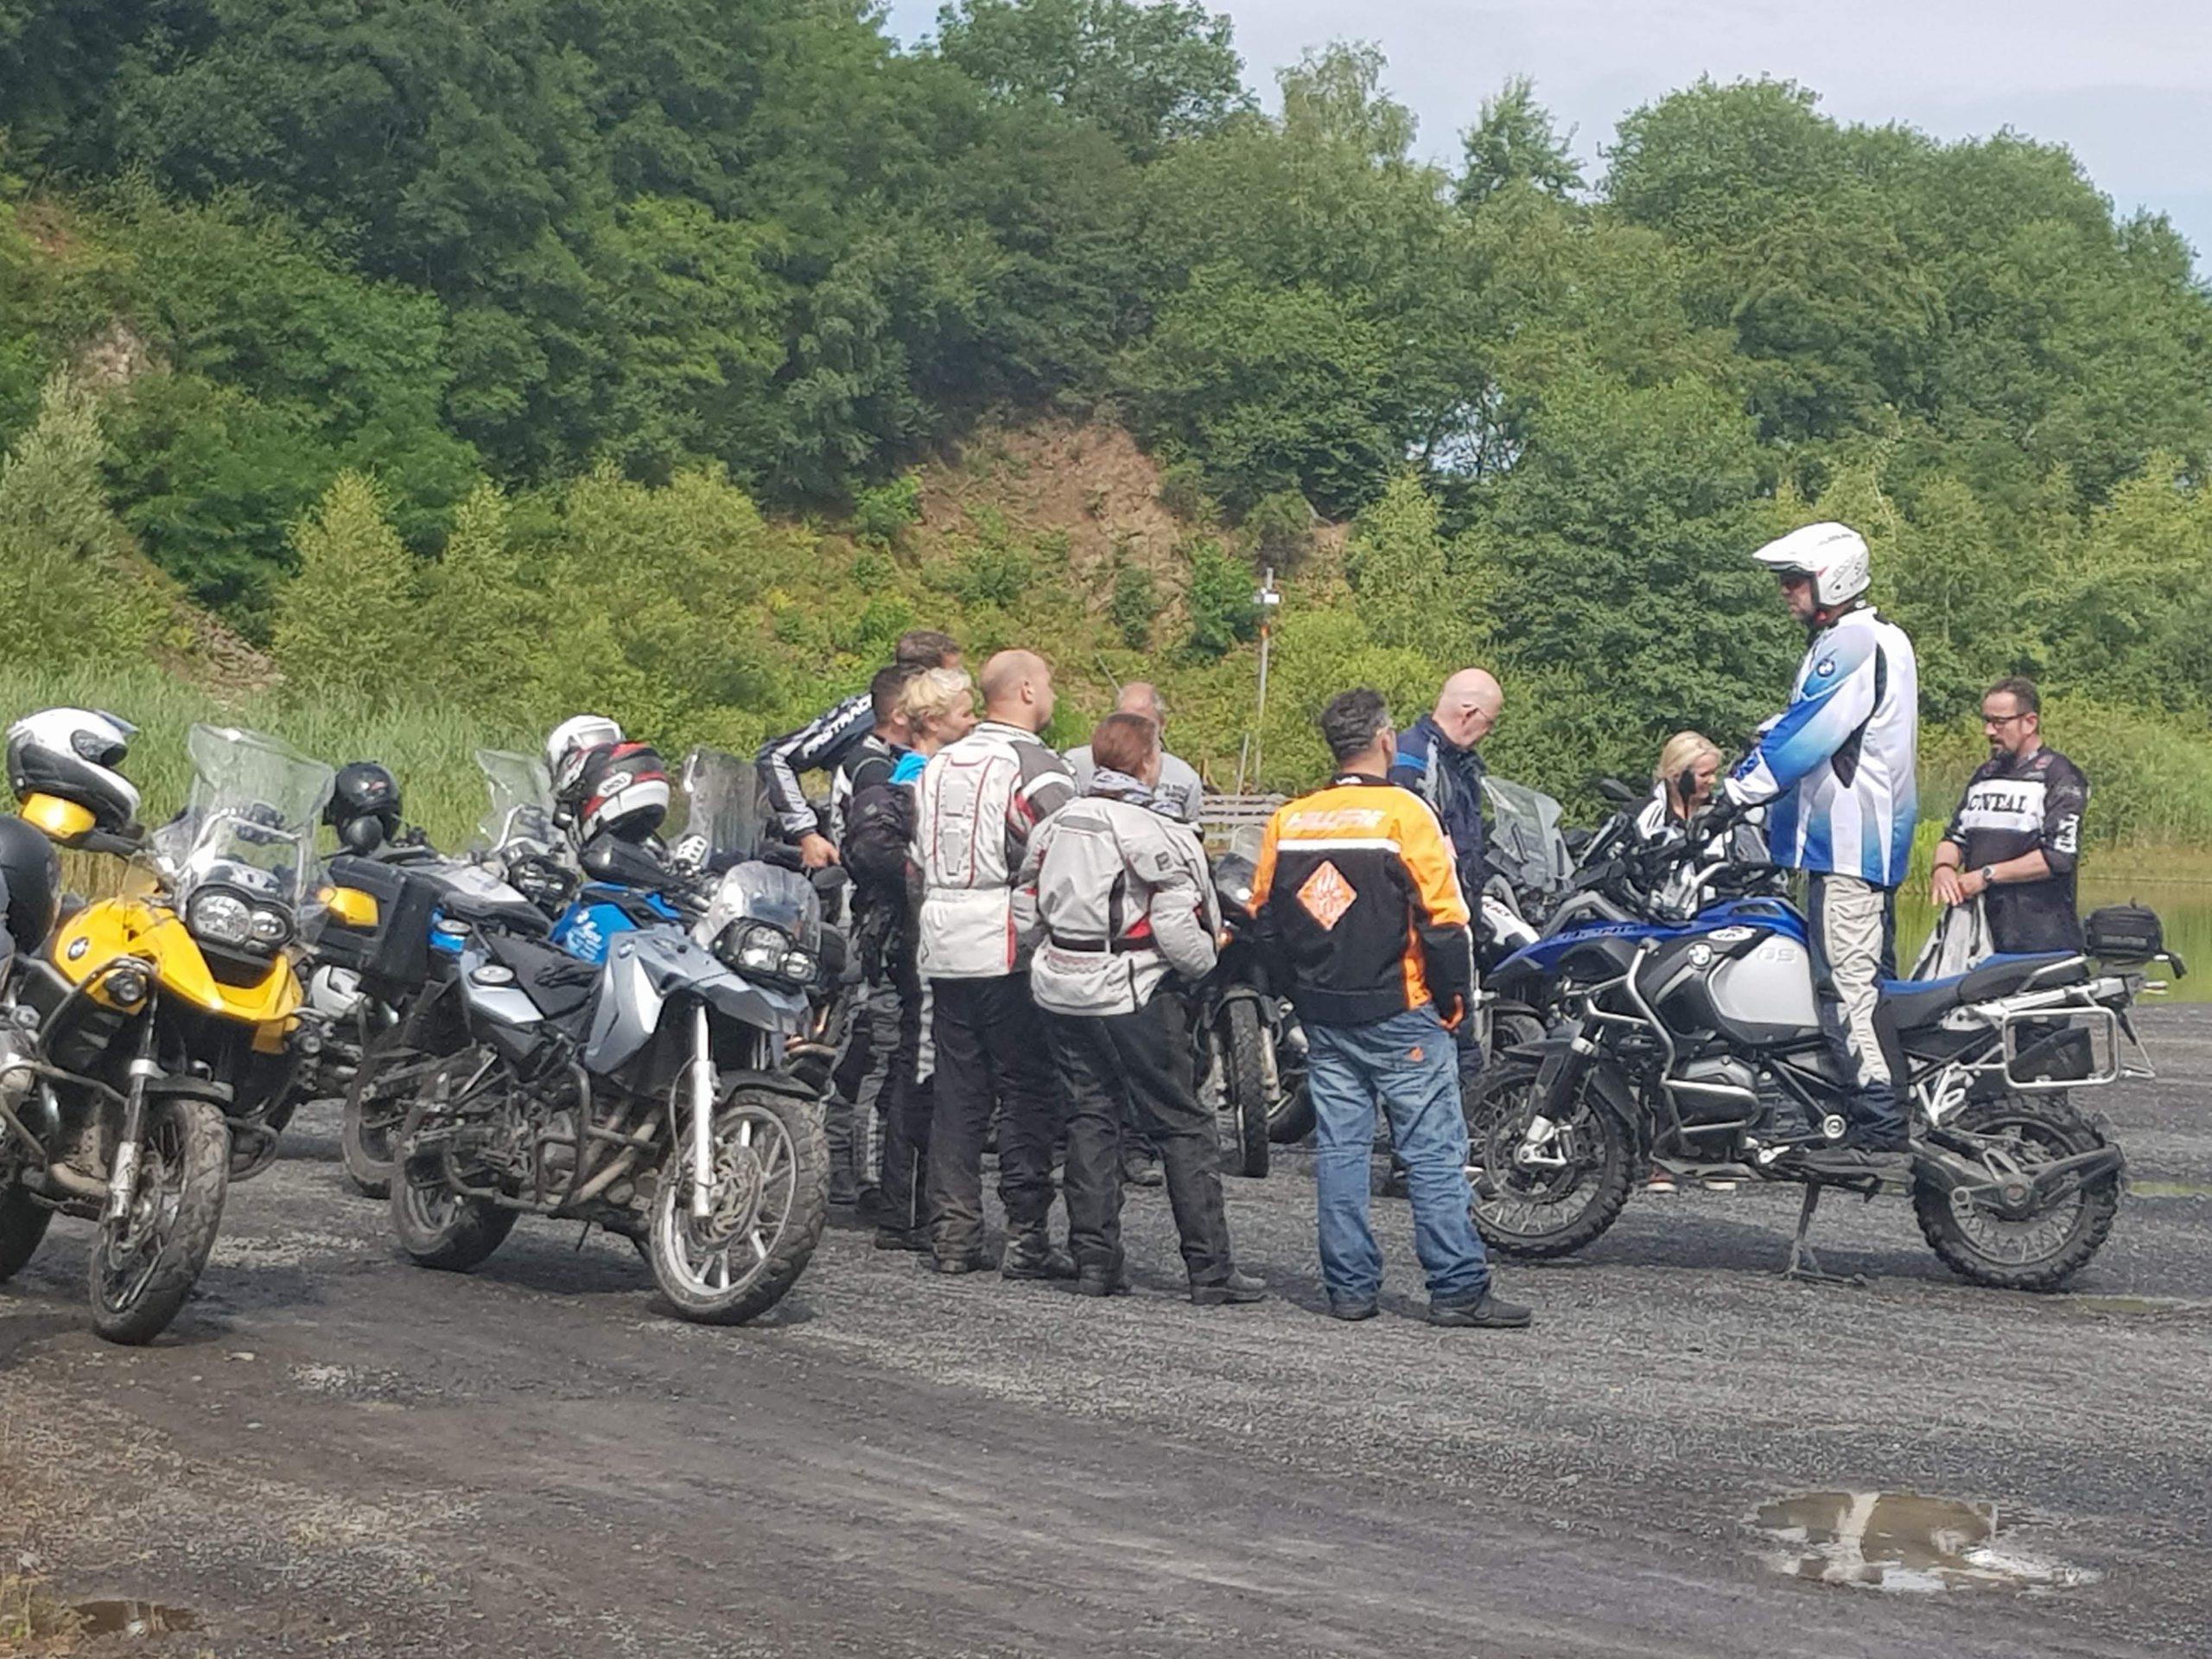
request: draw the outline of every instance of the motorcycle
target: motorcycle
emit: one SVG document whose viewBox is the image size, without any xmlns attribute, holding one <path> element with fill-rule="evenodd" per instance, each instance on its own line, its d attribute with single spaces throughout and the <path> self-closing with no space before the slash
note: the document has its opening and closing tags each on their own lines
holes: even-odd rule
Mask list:
<svg viewBox="0 0 2212 1659">
<path fill-rule="evenodd" d="M 575 887 L 553 820 L 550 785 L 542 763 L 531 756 L 480 749 L 474 758 L 486 783 L 490 804 L 467 854 L 447 858 L 424 847 L 379 850 L 333 860 L 330 918 L 316 946 L 308 1006 L 326 1027 L 321 1081 L 342 1091 L 340 1150 L 347 1182 L 365 1197 L 388 1199 L 392 1170 L 391 1141 L 421 1068 L 432 1064 L 461 1035 L 446 1014 L 453 1001 L 437 996 L 461 951 L 461 932 L 448 920 L 544 931 Z M 406 908 L 404 918 L 382 915 L 385 906 Z"/>
<path fill-rule="evenodd" d="M 1258 957 L 1249 910 L 1261 830 L 1249 827 L 1211 867 L 1224 921 L 1217 968 L 1192 992 L 1191 1027 L 1196 1049 L 1198 1098 L 1214 1110 L 1224 1172 L 1258 1179 L 1268 1173 L 1271 1143 L 1294 1142 L 1313 1131 L 1314 1116 L 1305 1083 L 1305 1037 L 1287 1001 L 1270 995 Z"/>
<path fill-rule="evenodd" d="M 633 1240 L 678 1316 L 698 1322 L 738 1324 L 774 1306 L 798 1278 L 826 1222 L 826 1148 L 814 1095 L 781 1066 L 788 1040 L 808 1027 L 810 992 L 824 976 L 819 898 L 803 875 L 748 857 L 759 825 L 742 813 L 747 836 L 690 874 L 645 849 L 601 836 L 579 859 L 587 885 L 553 934 L 444 912 L 443 926 L 460 934 L 459 958 L 441 991 L 461 1039 L 417 1071 L 393 1144 L 392 1224 L 402 1249 L 422 1266 L 461 1271 L 486 1260 L 524 1213 L 594 1223 Z M 575 950 L 582 928 L 599 931 L 597 962 Z"/>
<path fill-rule="evenodd" d="M 1952 979 L 1885 984 L 1876 1020 L 1912 1118 L 1911 1148 L 1894 1172 L 1879 1158 L 1840 1152 L 1848 1092 L 1819 1023 L 1807 924 L 1792 905 L 1767 893 L 1771 870 L 1708 861 L 1708 836 L 1694 833 L 1674 845 L 1618 854 L 1611 895 L 1568 912 L 1510 960 L 1555 983 L 1560 1018 L 1541 1041 L 1515 1046 L 1466 1095 L 1476 1225 L 1499 1254 L 1524 1260 L 1563 1256 L 1588 1247 L 1617 1220 L 1647 1160 L 1688 1177 L 1798 1184 L 1804 1195 L 1785 1273 L 1825 1278 L 1806 1238 L 1820 1198 L 1831 1186 L 1871 1198 L 1902 1175 L 1926 1243 L 1955 1273 L 1976 1284 L 2021 1291 L 2059 1288 L 2101 1249 L 2115 1217 L 2125 1159 L 2070 1094 L 2152 1073 L 2128 1016 L 2154 959 L 2180 966 L 2161 950 L 2121 965 L 2069 953 L 1995 957 Z"/>
<path fill-rule="evenodd" d="M 55 796 L 31 794 L 22 804 L 23 819 L 60 847 L 129 860 L 122 892 L 61 918 L 41 951 L 12 961 L 0 997 L 0 1280 L 30 1261 L 56 1211 L 96 1222 L 88 1281 L 96 1331 L 111 1342 L 143 1344 L 169 1325 L 196 1281 L 216 1238 L 228 1187 L 267 1168 L 292 1107 L 292 1076 L 313 1036 L 298 1021 L 302 988 L 289 952 L 317 902 L 315 826 L 334 780 L 331 769 L 271 739 L 236 728 L 194 725 L 187 741 L 195 774 L 184 812 L 152 834 L 97 830 L 86 808 Z"/>
</svg>

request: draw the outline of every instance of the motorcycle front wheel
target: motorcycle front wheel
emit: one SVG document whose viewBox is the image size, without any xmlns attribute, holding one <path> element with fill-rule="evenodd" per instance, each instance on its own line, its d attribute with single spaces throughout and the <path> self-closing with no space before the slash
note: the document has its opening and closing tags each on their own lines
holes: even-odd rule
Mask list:
<svg viewBox="0 0 2212 1659">
<path fill-rule="evenodd" d="M 1995 1288 L 2036 1292 L 2058 1290 L 2100 1250 L 2117 1216 L 2120 1177 L 2115 1170 L 2087 1183 L 2074 1182 L 2029 1215 L 2007 1215 L 1994 1205 L 1966 1192 L 1948 1192 L 1925 1175 L 1916 1174 L 1911 1190 L 1916 1217 L 1930 1248 L 1955 1272 L 1973 1283 Z M 2100 1132 L 2063 1096 L 2012 1095 L 1971 1103 L 1946 1128 L 1968 1136 L 1987 1140 L 2031 1179 L 2045 1165 L 2095 1150 L 2105 1143 Z"/>
<path fill-rule="evenodd" d="M 1252 1001 L 1242 997 L 1228 1001 L 1217 1017 L 1216 1040 L 1223 1076 L 1222 1102 L 1217 1112 L 1219 1144 L 1224 1173 L 1264 1179 L 1269 1168 L 1271 1094 L 1265 1046 L 1271 1039 Z"/>
<path fill-rule="evenodd" d="M 771 1090 L 740 1087 L 728 1094 L 715 1115 L 710 1146 L 709 1213 L 702 1218 L 692 1214 L 691 1137 L 685 1132 L 660 1174 L 645 1249 L 657 1283 L 680 1318 L 694 1322 L 731 1325 L 749 1320 L 772 1307 L 789 1292 L 809 1261 L 826 1224 L 828 1154 L 822 1123 L 805 1103 Z"/>
<path fill-rule="evenodd" d="M 1527 1059 L 1493 1057 L 1478 1076 L 1463 1084 L 1463 1106 L 1468 1130 L 1472 1220 L 1487 1245 L 1503 1255 L 1522 1260 L 1564 1256 L 1588 1246 L 1611 1227 L 1627 1201 L 1636 1159 L 1624 1128 L 1612 1114 L 1594 1104 L 1586 1089 L 1577 1096 L 1572 1113 L 1558 1125 L 1538 1164 L 1516 1156 L 1536 1114 L 1538 1065 Z"/>
<path fill-rule="evenodd" d="M 230 1179 L 231 1139 L 221 1111 L 212 1103 L 182 1096 L 157 1095 L 147 1101 L 136 1193 L 121 1219 L 99 1223 L 90 1258 L 89 1287 L 96 1332 L 108 1341 L 135 1346 L 149 1342 L 173 1321 L 205 1265 L 217 1235 Z"/>
</svg>

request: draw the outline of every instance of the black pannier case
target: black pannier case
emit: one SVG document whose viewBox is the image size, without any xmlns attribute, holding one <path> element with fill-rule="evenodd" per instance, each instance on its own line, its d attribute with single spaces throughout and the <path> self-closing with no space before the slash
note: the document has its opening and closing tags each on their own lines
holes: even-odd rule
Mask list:
<svg viewBox="0 0 2212 1659">
<path fill-rule="evenodd" d="M 372 895 L 377 901 L 378 918 L 372 928 L 357 928 L 342 924 L 334 912 L 327 915 L 315 950 L 320 959 L 334 966 L 351 969 L 383 985 L 410 988 L 423 984 L 429 975 L 429 929 L 442 893 L 435 883 L 402 867 L 354 855 L 342 855 L 331 860 L 327 874 L 332 885 L 356 889 Z"/>
</svg>

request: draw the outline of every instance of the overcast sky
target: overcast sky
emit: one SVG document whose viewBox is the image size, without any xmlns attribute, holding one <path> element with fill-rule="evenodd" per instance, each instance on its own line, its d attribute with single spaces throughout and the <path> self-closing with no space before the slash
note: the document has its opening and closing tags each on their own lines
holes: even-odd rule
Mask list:
<svg viewBox="0 0 2212 1659">
<path fill-rule="evenodd" d="M 1272 99 L 1274 70 L 1333 36 L 1376 41 L 1389 58 L 1389 87 L 1421 118 L 1421 149 L 1439 158 L 1457 156 L 1458 135 L 1507 74 L 1527 73 L 1562 125 L 1573 125 L 1589 174 L 1621 114 L 1705 73 L 1724 80 L 1764 73 L 1795 79 L 1821 92 L 1826 111 L 1845 121 L 1904 121 L 1943 138 L 1988 134 L 2005 127 L 2069 146 L 2124 213 L 2141 205 L 2166 213 L 2199 252 L 2199 270 L 2212 269 L 2212 3 L 2209 0 L 1208 0 L 1232 16 L 1249 81 Z M 911 41 L 934 28 L 935 0 L 892 0 L 889 20 L 895 34 Z"/>
</svg>

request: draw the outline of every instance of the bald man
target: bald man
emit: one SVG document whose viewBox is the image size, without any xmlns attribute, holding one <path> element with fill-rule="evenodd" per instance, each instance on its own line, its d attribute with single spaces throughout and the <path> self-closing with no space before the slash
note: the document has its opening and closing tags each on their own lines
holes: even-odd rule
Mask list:
<svg viewBox="0 0 2212 1659">
<path fill-rule="evenodd" d="M 1076 1264 L 1048 1236 L 1060 1095 L 1014 919 L 1014 887 L 1033 829 L 1076 794 L 1065 766 L 1039 737 L 1054 712 L 1050 667 L 1033 652 L 1007 650 L 989 658 L 979 677 L 984 716 L 970 733 L 931 756 L 917 785 L 915 838 L 909 851 L 923 887 L 918 927 L 918 970 L 931 985 L 936 1072 L 925 1185 L 934 1264 L 940 1273 L 966 1274 L 987 1266 L 980 1160 L 995 1100 L 1000 1106 L 1000 1190 L 1012 1236 L 999 1267 L 1007 1279 L 1073 1278 Z"/>
<path fill-rule="evenodd" d="M 1143 804 L 1156 813 L 1182 823 L 1197 826 L 1202 808 L 1203 786 L 1196 769 L 1163 748 L 1160 754 L 1160 778 Z M 1152 721 L 1161 732 L 1163 743 L 1166 726 L 1164 705 L 1154 685 L 1138 681 L 1122 687 L 1113 712 L 1135 715 Z M 1066 750 L 1064 758 L 1073 777 L 1078 795 L 1090 795 L 1096 767 L 1089 744 Z"/>
<path fill-rule="evenodd" d="M 1484 875 L 1484 766 L 1478 746 L 1493 728 L 1503 709 L 1503 691 L 1497 680 L 1483 669 L 1467 668 L 1452 674 L 1444 683 L 1433 709 L 1400 735 L 1389 779 L 1421 795 L 1436 813 L 1452 847 L 1455 866 L 1468 901 L 1472 904 Z"/>
</svg>

